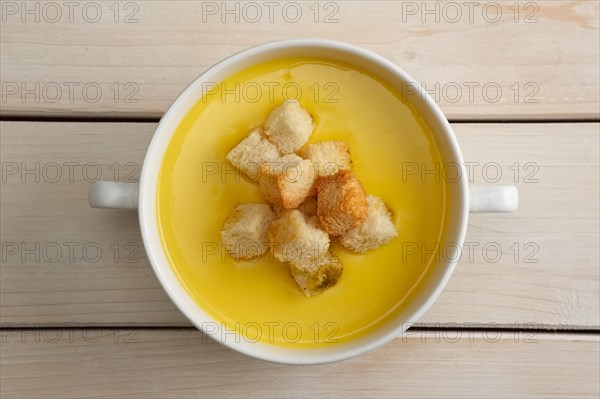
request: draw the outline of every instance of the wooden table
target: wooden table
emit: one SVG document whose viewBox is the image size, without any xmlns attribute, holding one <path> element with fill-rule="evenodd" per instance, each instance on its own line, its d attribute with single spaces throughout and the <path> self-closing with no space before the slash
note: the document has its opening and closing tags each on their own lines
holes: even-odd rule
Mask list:
<svg viewBox="0 0 600 399">
<path fill-rule="evenodd" d="M 1 243 L 0 315 L 1 331 L 0 394 L 1 398 L 134 397 L 479 397 L 599 398 L 600 393 L 599 146 L 599 90 L 599 1 L 555 1 L 438 2 L 432 1 L 237 2 L 147 1 L 18 2 L 1 0 Z M 432 93 L 452 123 L 477 183 L 517 184 L 522 200 L 518 213 L 472 215 L 467 240 L 472 249 L 460 262 L 447 288 L 419 324 L 388 345 L 362 357 L 336 364 L 306 367 L 278 366 L 246 357 L 202 337 L 170 302 L 155 277 L 145 255 L 135 213 L 90 209 L 86 190 L 95 179 L 134 181 L 158 119 L 178 93 L 203 70 L 229 54 L 262 42 L 291 37 L 323 37 L 346 41 L 375 51 L 404 68 Z M 497 179 L 488 168 L 503 172 Z"/>
</svg>

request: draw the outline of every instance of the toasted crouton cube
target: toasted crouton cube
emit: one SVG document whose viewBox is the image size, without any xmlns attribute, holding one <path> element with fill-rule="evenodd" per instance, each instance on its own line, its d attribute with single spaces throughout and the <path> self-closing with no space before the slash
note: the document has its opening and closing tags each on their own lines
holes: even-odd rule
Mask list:
<svg viewBox="0 0 600 399">
<path fill-rule="evenodd" d="M 271 223 L 275 218 L 275 214 L 271 209 L 269 205 L 253 203 L 237 205 L 226 219 L 223 227 L 220 232 L 222 240 L 228 253 L 236 260 L 250 260 L 263 254 L 269 249 L 269 244 L 268 229 Z"/>
<path fill-rule="evenodd" d="M 340 237 L 340 241 L 343 246 L 355 252 L 362 253 L 380 246 L 388 242 L 398 236 L 397 230 L 391 219 L 391 214 L 386 205 L 380 198 L 372 196 L 367 196 L 368 208 L 368 216 L 365 223 L 348 231 Z"/>
<path fill-rule="evenodd" d="M 305 160 L 294 154 L 289 154 L 274 162 L 265 163 L 261 165 L 261 175 L 259 181 L 260 188 L 266 200 L 270 203 L 277 207 L 282 207 L 285 209 L 293 209 L 303 202 L 312 190 L 315 183 L 315 173 L 310 160 Z"/>
<path fill-rule="evenodd" d="M 315 197 L 309 196 L 302 203 L 298 205 L 297 209 L 301 212 L 308 218 L 311 217 L 316 216 L 317 205 L 317 201 Z"/>
<path fill-rule="evenodd" d="M 317 214 L 318 218 L 326 232 L 335 236 L 343 234 L 349 230 L 359 226 L 364 223 L 367 218 L 368 206 L 365 191 L 361 184 L 351 172 L 343 170 L 332 176 L 320 177 L 317 182 Z"/>
<path fill-rule="evenodd" d="M 298 150 L 306 143 L 314 128 L 312 118 L 308 112 L 296 101 L 286 101 L 271 112 L 266 121 L 265 128 L 265 132 L 268 137 L 277 147 L 282 154 L 289 154 Z"/>
<path fill-rule="evenodd" d="M 302 289 L 303 293 L 308 297 L 319 294 L 337 283 L 343 271 L 343 266 L 335 256 L 328 251 L 319 257 L 308 259 L 300 263 L 296 262 L 292 262 L 288 264 L 288 269 L 298 286 Z"/>
<path fill-rule="evenodd" d="M 325 231 L 325 230 L 321 223 L 316 215 L 312 216 L 307 216 L 307 222 L 312 226 L 321 230 Z"/>
<path fill-rule="evenodd" d="M 311 217 L 316 217 L 316 211 L 317 201 L 315 197 L 309 195 L 305 200 L 295 208 L 300 211 L 309 221 Z M 274 212 L 278 215 L 289 210 L 279 205 L 272 205 Z M 317 191 L 314 187 L 312 191 Z"/>
<path fill-rule="evenodd" d="M 226 157 L 233 165 L 248 176 L 251 180 L 257 180 L 260 174 L 260 165 L 266 162 L 270 162 L 275 161 L 281 157 L 275 145 L 261 135 L 262 129 L 258 128 L 251 131 L 249 135 L 228 153 Z"/>
<path fill-rule="evenodd" d="M 351 166 L 351 159 L 348 147 L 345 142 L 337 141 L 323 141 L 310 144 L 299 151 L 299 155 L 306 159 L 310 159 L 313 163 L 318 176 L 328 176 L 336 174 L 340 170 L 349 170 Z"/>
<path fill-rule="evenodd" d="M 311 217 L 316 217 L 316 197 L 308 196 L 303 202 L 298 205 L 295 209 L 299 210 L 308 220 Z M 276 215 L 279 215 L 285 212 L 290 210 L 285 208 L 282 205 L 275 204 L 271 205 L 271 206 Z M 313 188 L 313 191 L 317 190 Z"/>
<path fill-rule="evenodd" d="M 300 211 L 296 210 L 283 212 L 276 220 L 272 222 L 268 230 L 270 243 L 273 250 L 273 255 L 279 260 L 283 262 L 293 262 L 300 264 L 305 260 L 318 257 L 327 251 L 329 247 L 329 237 L 326 233 L 310 223 Z"/>
</svg>

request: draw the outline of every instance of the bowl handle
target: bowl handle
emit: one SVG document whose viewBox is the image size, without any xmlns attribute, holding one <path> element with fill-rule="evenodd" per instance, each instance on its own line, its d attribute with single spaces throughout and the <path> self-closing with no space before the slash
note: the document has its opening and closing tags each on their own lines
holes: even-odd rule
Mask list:
<svg viewBox="0 0 600 399">
<path fill-rule="evenodd" d="M 139 183 L 127 183 L 107 181 L 99 181 L 92 184 L 89 190 L 88 197 L 90 206 L 96 208 L 127 209 L 138 209 L 138 195 Z"/>
<path fill-rule="evenodd" d="M 513 212 L 517 210 L 519 202 L 519 197 L 517 189 L 515 186 L 471 186 L 469 189 L 469 212 Z"/>
</svg>

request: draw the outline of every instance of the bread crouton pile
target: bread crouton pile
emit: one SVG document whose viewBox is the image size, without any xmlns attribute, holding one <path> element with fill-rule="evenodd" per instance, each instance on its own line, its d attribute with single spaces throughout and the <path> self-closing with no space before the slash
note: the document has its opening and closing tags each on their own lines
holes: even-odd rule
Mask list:
<svg viewBox="0 0 600 399">
<path fill-rule="evenodd" d="M 227 252 L 237 261 L 255 259 L 271 249 L 274 257 L 287 264 L 290 274 L 307 297 L 318 294 L 337 283 L 344 267 L 330 250 L 330 240 L 335 236 L 348 251 L 363 253 L 381 246 L 397 236 L 397 231 L 391 219 L 391 213 L 380 198 L 366 195 L 364 188 L 351 171 L 350 151 L 345 143 L 340 141 L 323 141 L 305 145 L 314 130 L 312 116 L 295 101 L 286 101 L 271 112 L 263 128 L 255 129 L 227 154 L 226 158 L 238 169 L 258 184 L 268 204 L 250 203 L 237 205 L 225 221 L 220 233 Z"/>
</svg>

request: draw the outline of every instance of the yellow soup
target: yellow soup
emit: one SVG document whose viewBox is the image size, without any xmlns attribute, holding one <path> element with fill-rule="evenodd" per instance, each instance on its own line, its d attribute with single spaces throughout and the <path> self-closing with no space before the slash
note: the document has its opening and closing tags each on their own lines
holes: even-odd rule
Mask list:
<svg viewBox="0 0 600 399">
<path fill-rule="evenodd" d="M 244 339 L 287 346 L 314 347 L 350 340 L 370 332 L 409 303 L 431 267 L 444 230 L 446 201 L 444 180 L 426 174 L 443 163 L 430 130 L 412 107 L 387 85 L 362 70 L 326 59 L 296 58 L 278 60 L 257 65 L 236 74 L 225 81 L 206 85 L 208 92 L 189 112 L 175 131 L 162 162 L 158 188 L 158 215 L 163 244 L 174 271 L 187 291 L 200 307 L 224 326 L 241 334 Z M 286 266 L 268 254 L 254 261 L 237 263 L 230 258 L 220 241 L 219 231 L 232 208 L 239 203 L 263 202 L 258 186 L 238 174 L 225 158 L 226 154 L 255 127 L 262 126 L 269 112 L 288 98 L 296 98 L 313 116 L 316 128 L 309 141 L 341 140 L 347 143 L 351 151 L 354 173 L 363 184 L 367 193 L 382 198 L 391 210 L 399 236 L 388 244 L 362 255 L 350 253 L 333 242 L 332 248 L 344 266 L 343 274 L 336 286 L 315 297 L 306 298 L 289 275 Z"/>
</svg>

